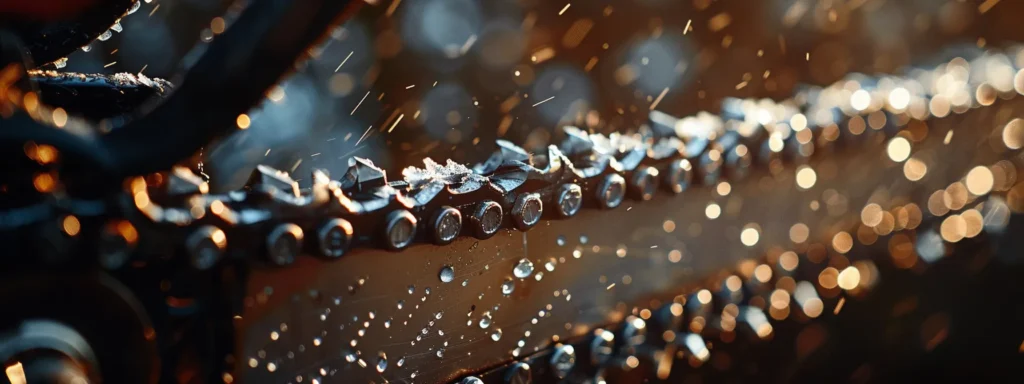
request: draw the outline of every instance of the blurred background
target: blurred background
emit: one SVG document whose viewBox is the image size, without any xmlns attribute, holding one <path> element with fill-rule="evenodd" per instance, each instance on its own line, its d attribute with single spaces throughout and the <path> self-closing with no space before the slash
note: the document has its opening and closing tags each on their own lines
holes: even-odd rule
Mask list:
<svg viewBox="0 0 1024 384">
<path fill-rule="evenodd" d="M 257 163 L 292 172 L 300 182 L 308 181 L 310 169 L 321 168 L 340 176 L 352 156 L 368 157 L 395 176 L 402 167 L 421 164 L 426 155 L 440 162 L 448 158 L 467 163 L 483 161 L 503 138 L 533 150 L 561 140 L 559 126 L 575 125 L 599 132 L 635 130 L 653 109 L 680 116 L 703 110 L 716 111 L 723 96 L 787 98 L 800 83 L 826 85 L 854 72 L 894 73 L 911 64 L 924 66 L 991 46 L 1001 47 L 1024 38 L 1020 28 L 1023 0 L 388 0 L 379 0 L 337 29 L 303 63 L 239 123 L 238 132 L 196 155 L 195 164 L 217 190 L 239 188 Z M 201 54 L 201 47 L 231 26 L 221 17 L 235 2 L 222 0 L 146 0 L 139 11 L 124 18 L 110 33 L 69 57 L 65 70 L 89 73 L 130 72 L 171 79 Z"/>
</svg>

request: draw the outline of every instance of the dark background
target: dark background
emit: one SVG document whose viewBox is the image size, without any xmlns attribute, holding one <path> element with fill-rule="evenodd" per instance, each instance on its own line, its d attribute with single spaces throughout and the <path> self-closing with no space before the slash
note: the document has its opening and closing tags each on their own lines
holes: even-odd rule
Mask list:
<svg viewBox="0 0 1024 384">
<path fill-rule="evenodd" d="M 300 183 L 314 166 L 338 174 L 344 171 L 350 156 L 368 157 L 395 175 L 403 167 L 421 164 L 422 157 L 478 162 L 495 148 L 495 139 L 507 139 L 533 150 L 559 140 L 558 126 L 571 124 L 603 132 L 635 130 L 662 93 L 657 109 L 680 116 L 700 110 L 715 110 L 724 96 L 785 98 L 799 83 L 828 84 L 854 71 L 892 74 L 911 64 L 924 65 L 1024 38 L 1019 21 L 1024 1 L 881 0 L 381 0 L 338 29 L 269 99 L 251 112 L 252 126 L 203 151 L 201 170 L 210 176 L 214 189 L 237 188 L 258 162 L 293 172 Z M 120 22 L 124 30 L 69 57 L 66 70 L 85 72 L 137 72 L 170 79 L 199 55 L 192 47 L 215 38 L 224 26 L 220 18 L 231 2 L 212 0 L 154 0 Z"/>
</svg>

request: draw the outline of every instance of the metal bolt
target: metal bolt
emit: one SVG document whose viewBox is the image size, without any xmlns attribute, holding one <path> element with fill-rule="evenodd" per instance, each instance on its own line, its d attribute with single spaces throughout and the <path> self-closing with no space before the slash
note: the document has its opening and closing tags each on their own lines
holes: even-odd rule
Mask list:
<svg viewBox="0 0 1024 384">
<path fill-rule="evenodd" d="M 417 220 L 408 210 L 397 210 L 390 213 L 387 219 L 387 223 L 385 229 L 385 246 L 392 250 L 399 250 L 405 248 L 413 242 L 416 232 Z"/>
<path fill-rule="evenodd" d="M 753 155 L 749 149 L 744 144 L 739 144 L 731 150 L 729 152 L 726 159 L 729 173 L 729 176 L 737 180 L 745 178 L 749 171 L 753 162 Z"/>
<path fill-rule="evenodd" d="M 214 266 L 222 257 L 227 245 L 226 235 L 222 230 L 214 226 L 208 225 L 197 228 L 186 240 L 186 246 L 189 257 L 189 261 L 192 266 L 199 270 L 206 270 Z"/>
<path fill-rule="evenodd" d="M 462 220 L 461 213 L 455 208 L 448 206 L 443 206 L 435 216 L 433 223 L 433 239 L 436 244 L 441 245 L 449 244 L 458 236 L 461 231 L 462 225 Z"/>
<path fill-rule="evenodd" d="M 598 203 L 602 208 L 609 209 L 614 208 L 620 205 L 624 198 L 626 187 L 624 179 L 619 174 L 610 174 L 601 181 L 597 189 L 596 196 Z"/>
<path fill-rule="evenodd" d="M 302 229 L 297 225 L 290 223 L 286 223 L 276 226 L 267 237 L 267 249 L 269 261 L 278 266 L 285 266 L 294 263 L 301 251 L 303 237 L 304 235 Z"/>
<path fill-rule="evenodd" d="M 672 163 L 665 175 L 665 185 L 670 191 L 677 194 L 681 193 L 689 187 L 693 178 L 692 166 L 689 161 L 685 159 L 681 159 Z"/>
<path fill-rule="evenodd" d="M 512 215 L 515 226 L 520 230 L 525 231 L 536 225 L 540 220 L 543 210 L 543 206 L 539 194 L 535 193 L 527 193 L 519 195 L 513 206 Z"/>
<path fill-rule="evenodd" d="M 576 360 L 575 348 L 571 345 L 563 345 L 557 347 L 552 356 L 549 363 L 553 373 L 558 379 L 564 379 L 573 370 Z"/>
<path fill-rule="evenodd" d="M 503 217 L 503 211 L 501 206 L 497 203 L 493 201 L 488 200 L 480 203 L 476 206 L 470 219 L 473 227 L 474 236 L 480 239 L 487 239 L 494 235 L 500 228 Z"/>
<path fill-rule="evenodd" d="M 721 175 L 721 170 L 723 162 L 723 156 L 721 151 L 716 148 L 710 148 L 699 159 L 701 180 L 705 186 L 712 186 L 718 183 Z"/>
<path fill-rule="evenodd" d="M 599 366 L 605 364 L 613 355 L 615 351 L 614 347 L 615 339 L 614 333 L 603 329 L 599 329 L 594 332 L 594 337 L 590 344 L 590 352 L 591 364 Z"/>
<path fill-rule="evenodd" d="M 505 380 L 506 384 L 528 384 L 532 382 L 532 374 L 530 365 L 524 362 L 520 362 L 512 365 L 508 370 L 505 376 Z"/>
<path fill-rule="evenodd" d="M 104 228 L 99 240 L 99 262 L 105 268 L 111 270 L 121 268 L 129 260 L 131 253 L 134 249 L 138 239 L 138 233 L 129 221 L 119 220 L 107 224 Z"/>
<path fill-rule="evenodd" d="M 630 346 L 634 346 L 642 344 L 646 341 L 647 326 L 645 321 L 641 318 L 633 316 L 628 316 L 625 321 L 625 325 L 622 330 L 622 338 L 625 343 Z"/>
<path fill-rule="evenodd" d="M 582 205 L 582 191 L 579 185 L 572 183 L 562 185 L 559 189 L 555 206 L 556 212 L 560 217 L 572 217 L 578 212 Z"/>
<path fill-rule="evenodd" d="M 634 198 L 643 201 L 647 201 L 653 198 L 653 196 L 657 188 L 659 174 L 658 170 L 652 167 L 642 167 L 637 169 L 633 172 L 630 191 Z"/>
<path fill-rule="evenodd" d="M 328 220 L 322 225 L 318 231 L 318 241 L 320 250 L 322 255 L 329 258 L 339 258 L 348 250 L 354 233 L 352 225 L 347 220 L 339 218 L 333 218 Z"/>
</svg>

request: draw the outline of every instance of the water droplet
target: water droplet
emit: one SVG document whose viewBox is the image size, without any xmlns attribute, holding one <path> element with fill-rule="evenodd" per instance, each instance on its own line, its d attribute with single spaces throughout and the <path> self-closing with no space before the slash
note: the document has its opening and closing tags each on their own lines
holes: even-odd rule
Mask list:
<svg viewBox="0 0 1024 384">
<path fill-rule="evenodd" d="M 546 263 L 545 264 L 545 269 L 549 272 L 553 272 L 557 264 L 557 260 L 553 258 L 552 258 Z"/>
<path fill-rule="evenodd" d="M 396 363 L 398 367 L 402 367 L 404 365 L 405 359 L 404 357 L 400 358 Z"/>
<path fill-rule="evenodd" d="M 142 3 L 141 1 L 137 1 L 132 4 L 132 6 L 128 9 L 127 14 L 129 15 L 134 13 L 140 9 Z M 147 2 L 147 3 L 151 1 L 152 0 L 148 1 Z"/>
<path fill-rule="evenodd" d="M 583 244 L 587 244 L 589 240 L 587 236 L 585 235 L 580 235 L 580 243 Z"/>
<path fill-rule="evenodd" d="M 537 272 L 534 276 L 535 280 L 537 281 L 541 281 L 543 278 L 543 272 Z"/>
<path fill-rule="evenodd" d="M 499 328 L 497 328 L 491 335 L 491 339 L 494 341 L 498 341 L 501 339 L 502 335 L 502 330 Z"/>
<path fill-rule="evenodd" d="M 562 246 L 563 246 L 566 244 L 566 240 L 565 236 L 561 235 L 559 235 L 556 239 L 556 241 L 557 245 Z"/>
<path fill-rule="evenodd" d="M 438 311 L 440 312 L 435 313 L 435 319 L 439 320 L 441 319 L 443 315 L 443 311 Z"/>
<path fill-rule="evenodd" d="M 391 320 L 386 320 L 384 323 L 385 328 L 390 328 L 391 324 Z"/>
<path fill-rule="evenodd" d="M 534 268 L 533 263 L 529 260 L 524 258 L 520 260 L 514 268 L 513 272 L 516 278 L 524 278 L 528 277 L 533 274 Z"/>
<path fill-rule="evenodd" d="M 413 285 L 409 285 L 408 288 L 408 292 L 409 294 L 413 294 L 415 291 L 415 286 Z"/>
<path fill-rule="evenodd" d="M 382 373 L 386 370 L 388 362 L 387 359 L 386 355 L 383 351 L 378 354 L 378 361 L 376 365 L 376 369 L 378 373 Z"/>
<path fill-rule="evenodd" d="M 467 279 L 462 282 L 462 286 L 465 287 L 468 285 L 469 280 Z"/>
<path fill-rule="evenodd" d="M 90 52 L 92 49 L 91 44 L 87 44 L 83 46 L 82 45 L 81 50 L 84 52 Z"/>
<path fill-rule="evenodd" d="M 429 295 L 431 294 L 431 290 L 429 287 L 427 289 L 426 287 L 424 291 L 425 295 Z"/>
<path fill-rule="evenodd" d="M 115 31 L 113 32 L 121 33 L 123 30 L 123 28 L 119 20 L 117 22 L 116 20 L 112 26 L 111 24 L 110 30 Z"/>
<path fill-rule="evenodd" d="M 479 327 L 483 329 L 487 328 L 491 325 L 492 319 L 490 312 L 485 312 L 482 316 L 479 322 Z"/>
<path fill-rule="evenodd" d="M 506 296 L 511 295 L 514 290 L 515 292 L 515 282 L 512 281 L 512 279 L 506 279 L 502 284 L 502 294 Z"/>
<path fill-rule="evenodd" d="M 353 352 L 349 351 L 346 351 L 344 355 L 345 360 L 350 363 L 355 362 L 356 358 L 356 356 Z"/>
<path fill-rule="evenodd" d="M 58 69 L 60 69 L 66 67 L 68 59 L 65 57 L 63 58 L 57 59 L 57 60 L 53 62 L 54 66 Z"/>
<path fill-rule="evenodd" d="M 438 349 L 436 353 L 436 356 L 439 358 L 443 359 L 444 355 L 444 349 Z"/>
<path fill-rule="evenodd" d="M 397 303 L 397 308 L 399 309 L 403 309 L 404 305 L 404 300 L 399 300 Z"/>
<path fill-rule="evenodd" d="M 439 276 L 440 280 L 444 283 L 448 283 L 454 280 L 455 273 L 454 268 L 446 265 L 440 271 Z"/>
<path fill-rule="evenodd" d="M 105 41 L 109 40 L 112 36 L 112 32 L 110 30 L 106 30 L 100 35 L 99 35 L 97 39 L 101 41 Z"/>
</svg>

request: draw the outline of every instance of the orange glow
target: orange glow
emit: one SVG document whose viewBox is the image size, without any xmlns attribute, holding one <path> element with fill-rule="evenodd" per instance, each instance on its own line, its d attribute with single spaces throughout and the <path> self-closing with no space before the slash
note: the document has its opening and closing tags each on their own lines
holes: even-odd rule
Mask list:
<svg viewBox="0 0 1024 384">
<path fill-rule="evenodd" d="M 81 226 L 79 221 L 76 217 L 72 215 L 68 215 L 63 219 L 62 223 L 62 227 L 65 233 L 71 236 L 76 236 L 80 232 Z"/>
</svg>

